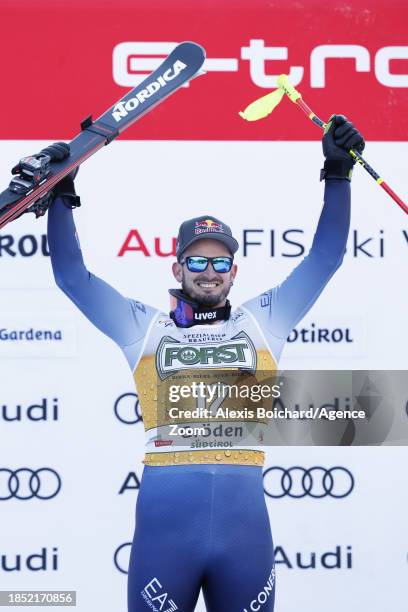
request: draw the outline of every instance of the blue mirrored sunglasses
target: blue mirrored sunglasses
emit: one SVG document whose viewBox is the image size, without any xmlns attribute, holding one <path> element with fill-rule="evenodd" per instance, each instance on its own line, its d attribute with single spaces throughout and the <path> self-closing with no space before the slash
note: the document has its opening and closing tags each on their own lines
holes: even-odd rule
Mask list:
<svg viewBox="0 0 408 612">
<path fill-rule="evenodd" d="M 206 270 L 210 261 L 215 272 L 222 273 L 226 273 L 230 271 L 232 266 L 233 261 L 232 257 L 223 256 L 215 257 L 194 256 L 190 256 L 180 261 L 180 264 L 186 264 L 189 271 L 194 272 L 202 272 Z"/>
</svg>

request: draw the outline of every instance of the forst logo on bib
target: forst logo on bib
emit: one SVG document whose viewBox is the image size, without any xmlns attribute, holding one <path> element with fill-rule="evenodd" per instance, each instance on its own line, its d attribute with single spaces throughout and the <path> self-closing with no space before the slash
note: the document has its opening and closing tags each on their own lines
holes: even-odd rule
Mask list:
<svg viewBox="0 0 408 612">
<path fill-rule="evenodd" d="M 188 67 L 187 65 L 180 60 L 178 60 L 173 64 L 173 68 L 168 69 L 154 81 L 150 83 L 133 97 L 127 100 L 122 100 L 115 105 L 112 110 L 112 116 L 116 122 L 120 122 L 122 118 L 126 117 L 128 113 L 134 110 L 147 99 L 149 98 L 162 88 L 166 86 L 168 82 L 172 80 L 179 75 L 181 71 Z"/>
<path fill-rule="evenodd" d="M 165 366 L 171 366 L 176 362 L 183 365 L 221 365 L 233 363 L 236 364 L 245 364 L 245 350 L 250 347 L 245 343 L 230 343 L 225 345 L 217 346 L 189 347 L 167 347 L 165 353 L 165 358 L 164 360 Z"/>
<path fill-rule="evenodd" d="M 256 350 L 248 335 L 241 331 L 238 335 L 222 343 L 212 342 L 196 346 L 186 345 L 169 336 L 162 338 L 156 354 L 156 365 L 159 376 L 162 379 L 179 370 L 195 367 L 202 369 L 210 369 L 215 367 L 226 368 L 238 368 L 255 372 L 257 363 Z"/>
</svg>

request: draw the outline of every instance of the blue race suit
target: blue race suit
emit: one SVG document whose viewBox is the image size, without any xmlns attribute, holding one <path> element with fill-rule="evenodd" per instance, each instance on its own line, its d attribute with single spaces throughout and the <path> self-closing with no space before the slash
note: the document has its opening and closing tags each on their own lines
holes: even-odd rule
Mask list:
<svg viewBox="0 0 408 612">
<path fill-rule="evenodd" d="M 237 446 L 232 450 L 216 449 L 181 445 L 168 438 L 165 417 L 158 408 L 156 388 L 173 375 L 181 372 L 188 377 L 198 368 L 209 375 L 219 368 L 274 371 L 288 335 L 309 310 L 343 260 L 350 222 L 350 183 L 345 180 L 326 181 L 324 204 L 310 252 L 281 284 L 246 302 L 235 310 L 227 321 L 178 329 L 168 315 L 144 303 L 125 297 L 86 269 L 76 234 L 72 211 L 58 197 L 49 211 L 48 236 L 52 264 L 56 283 L 95 326 L 120 346 L 133 373 L 141 405 L 146 437 L 145 465 L 136 510 L 136 525 L 129 568 L 128 589 L 128 612 L 140 612 L 148 610 L 192 612 L 202 587 L 208 612 L 273 612 L 275 579 L 272 540 L 262 483 L 263 452 L 257 449 Z"/>
</svg>

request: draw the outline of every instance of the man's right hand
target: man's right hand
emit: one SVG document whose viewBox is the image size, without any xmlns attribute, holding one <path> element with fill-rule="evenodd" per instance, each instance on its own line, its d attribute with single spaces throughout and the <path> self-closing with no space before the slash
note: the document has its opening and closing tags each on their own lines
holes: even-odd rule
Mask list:
<svg viewBox="0 0 408 612">
<path fill-rule="evenodd" d="M 56 142 L 43 149 L 40 153 L 49 155 L 52 162 L 57 162 L 62 161 L 68 157 L 70 153 L 70 149 L 69 144 L 62 142 Z"/>
</svg>

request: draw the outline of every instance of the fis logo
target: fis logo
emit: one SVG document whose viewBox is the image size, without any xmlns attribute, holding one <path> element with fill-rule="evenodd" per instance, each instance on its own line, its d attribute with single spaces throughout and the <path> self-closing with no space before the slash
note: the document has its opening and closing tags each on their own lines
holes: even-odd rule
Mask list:
<svg viewBox="0 0 408 612">
<path fill-rule="evenodd" d="M 212 342 L 197 346 L 185 345 L 170 336 L 163 337 L 156 353 L 156 367 L 161 380 L 175 372 L 191 368 L 210 369 L 217 367 L 226 368 L 244 369 L 252 372 L 256 372 L 257 359 L 256 350 L 250 338 L 245 332 L 242 331 L 234 337 L 222 343 Z"/>
<path fill-rule="evenodd" d="M 179 73 L 187 67 L 182 61 L 178 60 L 173 65 L 173 67 L 166 70 L 155 80 L 150 83 L 144 88 L 139 91 L 136 96 L 126 100 L 127 99 L 122 100 L 115 105 L 112 110 L 112 116 L 116 122 L 119 122 L 131 112 L 153 95 L 157 93 L 161 88 L 165 87 L 167 83 L 177 77 Z"/>
<path fill-rule="evenodd" d="M 216 222 L 211 219 L 205 219 L 207 220 L 196 221 L 195 226 L 195 235 L 208 232 L 222 232 L 223 230 L 222 224 Z"/>
</svg>

